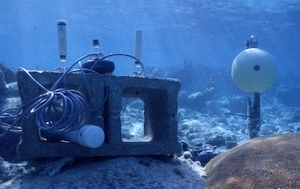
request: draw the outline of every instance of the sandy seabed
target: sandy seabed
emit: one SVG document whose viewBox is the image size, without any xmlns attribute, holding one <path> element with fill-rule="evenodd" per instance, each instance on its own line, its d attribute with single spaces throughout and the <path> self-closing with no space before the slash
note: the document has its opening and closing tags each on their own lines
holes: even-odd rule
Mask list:
<svg viewBox="0 0 300 189">
<path fill-rule="evenodd" d="M 97 189 L 116 189 L 120 188 L 125 189 L 129 189 L 141 188 L 145 189 L 162 188 L 166 189 L 171 188 L 181 189 L 196 188 L 204 188 L 205 180 L 205 173 L 203 168 L 199 162 L 194 162 L 189 159 L 184 159 L 183 157 L 167 158 L 159 159 L 161 158 L 143 157 L 120 157 L 97 161 L 74 162 L 73 164 L 64 166 L 60 172 L 54 176 L 50 176 L 46 174 L 41 174 L 41 170 L 16 176 L 0 185 L 0 189 L 78 189 L 82 188 L 86 189 L 90 188 Z"/>
</svg>

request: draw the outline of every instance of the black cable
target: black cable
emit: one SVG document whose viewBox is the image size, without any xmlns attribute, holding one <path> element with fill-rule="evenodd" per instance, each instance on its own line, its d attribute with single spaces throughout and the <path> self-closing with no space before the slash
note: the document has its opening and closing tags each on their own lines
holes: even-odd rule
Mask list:
<svg viewBox="0 0 300 189">
<path fill-rule="evenodd" d="M 53 134 L 60 134 L 65 133 L 72 130 L 76 130 L 86 123 L 89 115 L 89 108 L 85 98 L 79 91 L 73 90 L 58 89 L 53 91 L 51 96 L 50 103 L 45 102 L 43 106 L 40 106 L 40 108 L 31 112 L 36 114 L 36 123 L 40 129 L 48 133 Z"/>
<path fill-rule="evenodd" d="M 21 127 L 15 124 L 13 124 L 15 121 L 17 117 L 17 116 L 20 112 L 20 107 L 16 107 L 14 108 L 10 108 L 5 110 L 1 112 L 0 113 L 0 127 L 6 131 L 7 131 L 7 132 L 4 132 L 5 133 L 9 132 L 8 131 L 13 132 L 13 133 L 20 134 L 22 130 L 21 131 Z M 2 137 L 3 133 L 2 134 L 0 134 L 0 138 Z"/>
<path fill-rule="evenodd" d="M 143 76 L 144 72 L 144 67 L 141 61 L 135 57 L 131 55 L 122 53 L 114 53 L 103 57 L 95 62 L 94 65 L 90 68 L 93 69 L 95 65 L 99 62 L 100 62 L 105 59 L 113 56 L 123 56 L 133 58 L 141 67 L 141 71 L 136 73 L 137 76 Z"/>
<path fill-rule="evenodd" d="M 71 65 L 53 85 L 50 90 L 49 90 L 42 85 L 24 68 L 19 68 L 22 70 L 41 88 L 46 92 L 38 96 L 23 104 L 21 108 L 24 111 L 17 115 L 16 116 L 15 121 L 11 124 L 4 123 L 0 124 L 5 131 L 0 134 L 0 138 L 2 138 L 10 131 L 16 130 L 21 131 L 21 127 L 17 126 L 22 118 L 29 113 L 36 113 L 36 122 L 39 128 L 49 133 L 55 134 L 59 134 L 67 132 L 78 128 L 86 123 L 88 118 L 89 112 L 89 108 L 86 99 L 82 93 L 78 91 L 74 90 L 69 90 L 65 89 L 57 88 L 59 84 L 77 63 L 89 56 L 94 55 L 98 55 L 95 53 L 91 53 L 80 58 L 75 62 Z"/>
</svg>

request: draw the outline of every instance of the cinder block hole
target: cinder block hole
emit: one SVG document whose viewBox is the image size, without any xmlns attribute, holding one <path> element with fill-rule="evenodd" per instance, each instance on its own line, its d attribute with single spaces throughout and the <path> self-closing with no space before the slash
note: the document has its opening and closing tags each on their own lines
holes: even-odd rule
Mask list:
<svg viewBox="0 0 300 189">
<path fill-rule="evenodd" d="M 70 141 L 66 140 L 65 141 L 62 137 L 58 135 L 54 135 L 48 134 L 44 132 L 39 129 L 38 133 L 39 135 L 39 139 L 43 141 L 57 143 L 59 142 L 64 143 L 73 143 Z"/>
<path fill-rule="evenodd" d="M 123 142 L 127 142 L 148 141 L 149 139 L 150 138 L 145 135 L 144 121 L 145 123 L 144 108 L 144 102 L 142 99 L 138 98 L 127 98 L 123 97 L 122 100 L 120 117 L 121 121 L 121 128 L 122 140 Z"/>
</svg>

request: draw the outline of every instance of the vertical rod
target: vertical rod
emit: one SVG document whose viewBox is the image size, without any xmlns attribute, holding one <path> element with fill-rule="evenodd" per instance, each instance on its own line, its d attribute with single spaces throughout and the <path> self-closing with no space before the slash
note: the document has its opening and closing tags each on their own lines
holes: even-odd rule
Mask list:
<svg viewBox="0 0 300 189">
<path fill-rule="evenodd" d="M 58 44 L 59 54 L 61 62 L 65 62 L 66 60 L 67 53 L 66 34 L 66 21 L 64 20 L 58 20 L 57 23 L 58 39 Z"/>
<path fill-rule="evenodd" d="M 248 97 L 247 115 L 248 117 L 248 128 L 250 139 L 258 136 L 261 124 L 260 121 L 260 93 L 250 93 Z"/>
<path fill-rule="evenodd" d="M 135 48 L 134 46 L 135 58 L 136 58 L 140 61 L 141 61 L 142 51 L 142 30 L 138 30 L 140 29 L 136 30 L 135 41 Z M 137 67 L 140 67 L 140 63 L 136 61 L 135 63 Z"/>
</svg>

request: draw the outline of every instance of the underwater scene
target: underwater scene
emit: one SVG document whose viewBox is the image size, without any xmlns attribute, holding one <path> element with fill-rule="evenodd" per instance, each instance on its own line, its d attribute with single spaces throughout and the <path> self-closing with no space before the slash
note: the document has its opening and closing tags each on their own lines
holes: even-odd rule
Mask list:
<svg viewBox="0 0 300 189">
<path fill-rule="evenodd" d="M 88 188 L 111 189 L 159 188 L 252 189 L 268 188 L 277 189 L 300 189 L 300 55 L 300 0 L 267 0 L 263 1 L 213 0 L 95 0 L 81 1 L 59 0 L 2 0 L 0 6 L 0 133 L 0 189 L 51 189 Z"/>
</svg>

